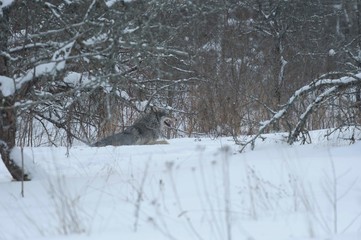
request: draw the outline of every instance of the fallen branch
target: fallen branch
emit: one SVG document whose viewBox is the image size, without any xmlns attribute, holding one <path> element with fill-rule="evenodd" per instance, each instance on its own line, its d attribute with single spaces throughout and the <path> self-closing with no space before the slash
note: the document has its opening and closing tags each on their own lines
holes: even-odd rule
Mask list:
<svg viewBox="0 0 361 240">
<path fill-rule="evenodd" d="M 257 133 L 249 140 L 244 142 L 238 141 L 235 142 L 243 147 L 240 150 L 242 153 L 246 147 L 250 144 L 253 151 L 256 139 L 260 137 L 265 131 L 268 127 L 278 121 L 285 116 L 285 115 L 289 110 L 301 96 L 318 91 L 323 88 L 326 88 L 316 98 L 306 109 L 301 115 L 296 125 L 290 133 L 287 142 L 292 145 L 297 139 L 299 135 L 302 131 L 306 123 L 308 118 L 311 114 L 321 103 L 338 94 L 342 94 L 346 90 L 356 86 L 361 87 L 361 73 L 356 74 L 352 74 L 344 73 L 342 78 L 334 79 L 319 79 L 314 81 L 307 85 L 300 88 L 290 97 L 288 101 L 279 111 L 275 112 L 272 118 L 266 121 L 260 122 L 260 127 Z M 321 77 L 328 77 L 342 74 L 340 73 L 330 73 Z"/>
</svg>

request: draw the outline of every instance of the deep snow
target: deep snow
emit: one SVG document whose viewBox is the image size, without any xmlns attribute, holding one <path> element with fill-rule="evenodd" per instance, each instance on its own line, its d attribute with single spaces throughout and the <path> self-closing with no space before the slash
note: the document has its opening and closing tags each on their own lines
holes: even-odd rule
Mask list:
<svg viewBox="0 0 361 240">
<path fill-rule="evenodd" d="M 63 147 L 53 148 L 42 147 L 34 148 L 24 148 L 24 160 L 34 180 L 25 183 L 24 197 L 21 196 L 21 183 L 12 181 L 0 163 L 0 239 L 182 239 L 202 239 L 207 240 L 240 239 L 251 240 L 276 239 L 304 240 L 309 239 L 355 240 L 361 238 L 361 141 L 350 144 L 350 131 L 338 132 L 326 141 L 324 131 L 314 131 L 311 144 L 290 146 L 285 143 L 281 134 L 267 134 L 264 141 L 258 140 L 254 151 L 238 152 L 239 148 L 230 138 L 206 139 L 173 139 L 166 145 L 131 146 L 94 148 L 79 146 L 68 149 Z M 22 155 L 19 148 L 12 153 L 18 158 Z M 356 131 L 356 140 L 361 138 L 360 131 Z"/>
</svg>

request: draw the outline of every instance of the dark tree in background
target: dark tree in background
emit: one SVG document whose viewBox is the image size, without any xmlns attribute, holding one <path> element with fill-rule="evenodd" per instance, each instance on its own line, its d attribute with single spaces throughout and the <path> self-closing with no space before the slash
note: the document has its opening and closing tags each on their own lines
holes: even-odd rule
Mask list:
<svg viewBox="0 0 361 240">
<path fill-rule="evenodd" d="M 226 1 L 225 9 L 214 14 L 218 16 L 223 16 L 224 21 L 211 22 L 221 18 L 213 16 L 208 24 L 202 28 L 214 37 L 198 47 L 203 50 L 200 60 L 196 65 L 206 77 L 207 81 L 204 85 L 198 85 L 197 92 L 201 98 L 207 92 L 205 103 L 200 103 L 197 109 L 200 118 L 198 131 L 203 132 L 213 131 L 219 134 L 232 134 L 237 135 L 257 132 L 260 121 L 271 118 L 276 111 L 284 104 L 294 91 L 326 73 L 333 72 L 338 72 L 334 78 L 359 71 L 360 48 L 359 19 L 360 1 L 268 1 L 247 0 L 243 1 Z M 353 109 L 346 107 L 355 103 L 352 97 L 345 101 L 346 94 L 342 98 L 334 99 L 333 103 L 322 107 L 309 118 L 307 129 L 313 129 L 331 127 L 347 124 L 359 124 L 359 112 L 346 112 L 339 109 Z M 307 96 L 302 102 L 294 107 L 288 116 L 270 126 L 271 131 L 289 131 L 292 123 L 298 121 L 298 114 L 302 113 L 308 102 L 313 102 L 312 96 Z M 348 52 L 353 53 L 351 59 Z M 220 31 L 222 38 L 217 36 Z M 349 96 L 355 96 L 350 92 Z"/>
<path fill-rule="evenodd" d="M 12 161 L 9 154 L 14 146 L 71 145 L 74 140 L 89 142 L 121 130 L 132 122 L 146 108 L 151 105 L 167 108 L 178 118 L 176 130 L 168 132 L 169 137 L 201 134 L 234 136 L 259 133 L 259 122 L 272 119 L 263 131 L 278 131 L 301 132 L 305 130 L 360 124 L 360 86 L 357 79 L 352 86 L 341 86 L 330 95 L 326 94 L 330 85 L 319 84 L 319 88 L 297 96 L 298 101 L 286 105 L 296 90 L 322 79 L 338 80 L 346 76 L 351 77 L 360 72 L 361 62 L 360 38 L 361 30 L 361 0 L 326 0 L 316 1 L 280 0 L 233 0 L 223 1 L 149 0 L 118 1 L 102 0 L 14 0 L 10 6 L 1 7 L 0 26 L 0 79 L 1 121 L 0 132 L 2 160 L 9 166 Z M 273 117 L 286 106 L 287 110 L 281 118 Z M 325 97 L 318 101 L 320 95 Z"/>
</svg>

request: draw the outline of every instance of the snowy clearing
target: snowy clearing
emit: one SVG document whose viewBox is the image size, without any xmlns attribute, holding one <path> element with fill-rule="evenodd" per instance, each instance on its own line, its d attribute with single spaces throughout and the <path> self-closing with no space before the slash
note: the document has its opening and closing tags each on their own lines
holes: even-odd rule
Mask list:
<svg viewBox="0 0 361 240">
<path fill-rule="evenodd" d="M 25 196 L 21 197 L 21 183 L 12 181 L 1 163 L 0 170 L 0 224 L 2 228 L 0 239 L 128 239 L 201 239 L 208 240 L 239 239 L 252 240 L 275 239 L 304 240 L 308 239 L 351 240 L 361 239 L 361 141 L 351 144 L 350 135 L 360 140 L 361 132 L 350 130 L 335 134 L 327 140 L 323 137 L 327 131 L 312 131 L 313 144 L 288 146 L 282 134 L 267 134 L 265 140 L 257 140 L 255 150 L 239 154 L 239 147 L 230 138 L 208 139 L 171 139 L 168 145 L 129 146 L 92 148 L 84 146 L 73 147 L 67 152 L 67 148 L 24 148 L 24 158 L 33 180 L 25 183 Z M 21 156 L 20 148 L 12 154 Z"/>
</svg>

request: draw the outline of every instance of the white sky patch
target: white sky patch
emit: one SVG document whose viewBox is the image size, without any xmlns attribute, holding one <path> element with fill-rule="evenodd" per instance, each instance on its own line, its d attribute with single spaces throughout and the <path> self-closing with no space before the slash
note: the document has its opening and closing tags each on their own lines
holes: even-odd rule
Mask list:
<svg viewBox="0 0 361 240">
<path fill-rule="evenodd" d="M 5 8 L 12 4 L 14 1 L 15 0 L 1 0 L 0 3 L 2 3 L 0 6 L 0 16 L 4 15 L 3 14 L 3 8 Z"/>
<path fill-rule="evenodd" d="M 105 0 L 105 2 L 108 7 L 112 7 L 116 2 L 121 2 L 121 0 Z M 124 3 L 128 3 L 133 1 L 135 0 L 123 0 Z"/>
<path fill-rule="evenodd" d="M 140 111 L 144 111 L 146 106 L 148 105 L 148 101 L 146 100 L 144 101 L 136 101 L 135 104 L 136 108 Z"/>
<path fill-rule="evenodd" d="M 76 85 L 79 83 L 82 78 L 82 74 L 81 73 L 73 72 L 69 72 L 64 79 L 64 82 L 69 84 Z"/>
<path fill-rule="evenodd" d="M 105 2 L 108 7 L 110 7 L 116 3 L 118 1 L 116 0 L 106 0 Z"/>
<path fill-rule="evenodd" d="M 126 100 L 130 100 L 130 97 L 128 93 L 123 90 L 119 91 L 117 89 L 117 95 Z"/>
<path fill-rule="evenodd" d="M 228 25 L 230 26 L 237 27 L 239 25 L 239 21 L 233 18 L 229 18 L 231 19 L 228 19 Z"/>
<path fill-rule="evenodd" d="M 13 95 L 15 92 L 15 83 L 14 79 L 4 76 L 0 76 L 0 91 L 3 96 L 6 97 Z"/>
<path fill-rule="evenodd" d="M 330 57 L 331 56 L 334 56 L 336 53 L 334 49 L 330 49 L 328 53 Z"/>
<path fill-rule="evenodd" d="M 100 86 L 102 87 L 104 92 L 106 93 L 110 93 L 113 89 L 113 87 L 109 82 L 105 81 L 103 82 L 101 82 Z"/>
<path fill-rule="evenodd" d="M 88 73 L 87 73 L 69 72 L 64 78 L 64 82 L 73 86 L 84 86 L 92 82 L 93 79 L 91 77 L 90 78 Z"/>
<path fill-rule="evenodd" d="M 221 50 L 221 46 L 220 44 L 215 42 L 213 40 L 209 42 L 204 45 L 203 45 L 202 49 L 209 51 L 210 50 L 219 51 Z"/>
</svg>

